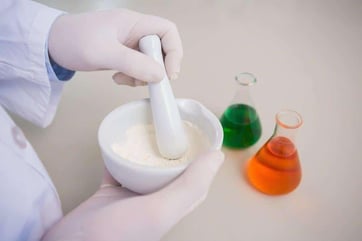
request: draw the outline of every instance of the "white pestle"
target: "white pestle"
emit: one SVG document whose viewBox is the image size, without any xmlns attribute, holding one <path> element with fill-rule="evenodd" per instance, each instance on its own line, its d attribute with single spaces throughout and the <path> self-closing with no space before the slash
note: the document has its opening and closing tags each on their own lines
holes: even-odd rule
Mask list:
<svg viewBox="0 0 362 241">
<path fill-rule="evenodd" d="M 148 84 L 152 112 L 153 122 L 155 128 L 156 140 L 159 151 L 162 156 L 168 159 L 179 159 L 187 150 L 188 146 L 188 142 L 180 115 L 166 72 L 164 70 L 164 78 L 160 82 Z M 157 35 L 149 35 L 140 39 L 139 46 L 140 51 L 149 56 L 161 64 L 163 69 L 165 70 L 160 40 Z"/>
</svg>

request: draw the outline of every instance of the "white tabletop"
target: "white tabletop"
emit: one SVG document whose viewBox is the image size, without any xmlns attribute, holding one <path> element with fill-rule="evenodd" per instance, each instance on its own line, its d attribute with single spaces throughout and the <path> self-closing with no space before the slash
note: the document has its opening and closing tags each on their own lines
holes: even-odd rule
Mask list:
<svg viewBox="0 0 362 241">
<path fill-rule="evenodd" d="M 77 12 L 112 7 L 123 7 L 168 18 L 176 23 L 182 36 L 185 54 L 180 78 L 172 83 L 176 97 L 196 99 L 219 116 L 228 105 L 235 91 L 233 78 L 236 73 L 248 71 L 256 75 L 258 82 L 251 92 L 263 125 L 262 138 L 256 145 L 245 151 L 225 151 L 227 158 L 215 180 L 205 202 L 170 231 L 163 240 L 168 241 L 201 240 L 255 241 L 274 240 L 302 241 L 309 240 L 362 240 L 362 162 L 359 149 L 362 142 L 362 109 L 362 1 L 295 1 L 236 1 L 163 1 L 159 0 L 111 1 L 60 1 L 42 0 L 46 4 L 71 12 Z M 78 73 L 67 85 L 54 123 L 48 129 L 41 129 L 16 119 L 32 143 L 46 166 L 58 189 L 66 213 L 92 194 L 97 189 L 102 173 L 102 161 L 97 142 L 97 129 L 104 116 L 120 104 L 149 96 L 146 88 L 117 87 L 111 80 L 112 71 L 93 73 Z M 302 182 L 296 190 L 288 195 L 273 197 L 259 193 L 248 184 L 243 175 L 245 161 L 272 135 L 275 122 L 274 114 L 282 108 L 294 109 L 303 116 L 304 124 L 298 134 L 297 140 L 303 173 Z"/>
</svg>

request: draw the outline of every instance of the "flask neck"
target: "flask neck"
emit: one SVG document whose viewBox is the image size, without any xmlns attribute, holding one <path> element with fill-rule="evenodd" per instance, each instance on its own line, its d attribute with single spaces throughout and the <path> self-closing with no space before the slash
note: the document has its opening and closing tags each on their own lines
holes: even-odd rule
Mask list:
<svg viewBox="0 0 362 241">
<path fill-rule="evenodd" d="M 250 95 L 249 88 L 251 87 L 243 86 L 239 86 L 237 90 L 236 90 L 233 98 L 231 102 L 231 104 L 235 104 L 242 103 L 250 106 L 254 106 L 253 100 L 252 99 Z"/>
<path fill-rule="evenodd" d="M 234 96 L 232 100 L 232 104 L 242 103 L 250 106 L 254 106 L 253 102 L 250 95 L 250 87 L 256 84 L 256 78 L 250 73 L 241 73 L 235 76 L 235 81 L 237 85 L 237 88 Z"/>
<path fill-rule="evenodd" d="M 279 112 L 278 112 L 276 116 L 276 123 L 274 131 L 272 138 L 283 137 L 281 138 L 286 138 L 290 141 L 295 145 L 297 133 L 303 122 L 301 116 L 301 115 L 294 111 L 290 110 L 284 110 Z"/>
</svg>

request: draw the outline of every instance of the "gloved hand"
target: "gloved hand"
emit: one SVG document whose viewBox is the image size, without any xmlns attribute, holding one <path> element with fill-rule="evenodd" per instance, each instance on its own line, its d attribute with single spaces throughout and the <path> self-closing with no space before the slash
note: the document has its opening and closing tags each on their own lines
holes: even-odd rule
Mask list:
<svg viewBox="0 0 362 241">
<path fill-rule="evenodd" d="M 142 14 L 124 9 L 101 11 L 79 14 L 63 15 L 57 18 L 53 24 L 49 34 L 48 45 L 50 55 L 55 62 L 64 67 L 71 70 L 85 71 L 100 70 L 114 70 L 118 71 L 113 77 L 116 83 L 120 84 L 135 85 L 141 85 L 147 82 L 159 81 L 163 79 L 163 71 L 161 66 L 151 58 L 137 51 L 139 39 L 146 35 L 155 34 L 160 37 L 165 57 L 165 65 L 167 74 L 170 80 L 176 79 L 180 70 L 180 65 L 183 53 L 181 41 L 175 24 L 165 19 L 159 17 Z"/>
<path fill-rule="evenodd" d="M 205 199 L 211 183 L 213 179 L 224 159 L 224 155 L 219 151 L 215 151 L 206 154 L 197 159 L 187 168 L 185 172 L 169 185 L 159 191 L 146 195 L 138 195 L 120 186 L 117 186 L 117 182 L 106 171 L 102 186 L 94 195 L 71 212 L 59 222 L 44 236 L 43 241 L 56 241 L 61 240 L 84 241 L 151 241 L 158 240 L 174 225 L 183 217 L 190 212 Z"/>
</svg>

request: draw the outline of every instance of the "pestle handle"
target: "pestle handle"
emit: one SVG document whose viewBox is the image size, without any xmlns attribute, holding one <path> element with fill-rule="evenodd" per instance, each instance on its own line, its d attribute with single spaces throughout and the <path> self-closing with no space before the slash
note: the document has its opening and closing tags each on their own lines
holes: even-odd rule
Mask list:
<svg viewBox="0 0 362 241">
<path fill-rule="evenodd" d="M 159 151 L 162 156 L 169 159 L 176 159 L 181 157 L 186 151 L 188 147 L 188 143 L 186 135 L 175 99 L 165 70 L 163 81 L 162 79 L 159 83 L 148 83 L 154 128 L 155 126 L 156 139 Z M 140 39 L 139 44 L 139 48 L 143 53 L 157 61 L 165 69 L 163 59 L 160 38 L 156 35 L 149 35 Z"/>
</svg>

